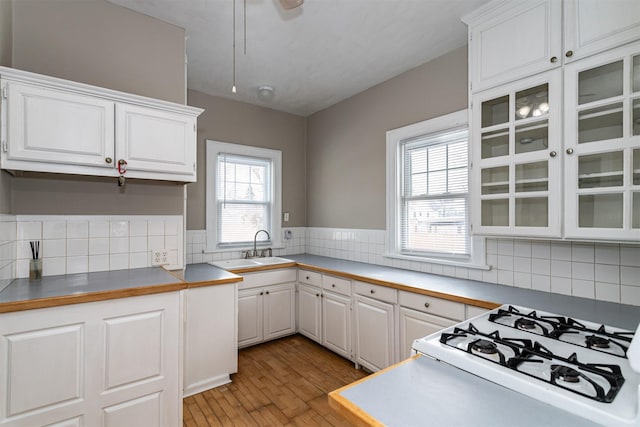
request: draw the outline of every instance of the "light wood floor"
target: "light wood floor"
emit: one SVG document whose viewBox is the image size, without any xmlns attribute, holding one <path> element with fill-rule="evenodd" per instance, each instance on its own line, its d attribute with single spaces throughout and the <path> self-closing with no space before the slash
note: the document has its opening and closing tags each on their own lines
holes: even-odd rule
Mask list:
<svg viewBox="0 0 640 427">
<path fill-rule="evenodd" d="M 300 335 L 294 335 L 289 337 L 239 350 L 238 373 L 232 376 L 232 383 L 185 398 L 183 403 L 184 427 L 205 426 L 346 426 L 352 425 L 328 406 L 327 393 L 367 375 L 364 371 L 355 369 L 353 363 L 340 357 L 312 341 Z"/>
</svg>

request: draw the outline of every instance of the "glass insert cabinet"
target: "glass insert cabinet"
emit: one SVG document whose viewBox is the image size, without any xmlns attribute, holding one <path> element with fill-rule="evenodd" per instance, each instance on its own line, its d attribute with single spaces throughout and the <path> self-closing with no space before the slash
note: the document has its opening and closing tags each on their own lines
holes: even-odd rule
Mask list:
<svg viewBox="0 0 640 427">
<path fill-rule="evenodd" d="M 561 163 L 560 150 L 562 109 L 561 104 L 561 70 L 557 69 L 542 74 L 475 94 L 472 99 L 472 127 L 473 131 L 472 164 L 472 201 L 473 232 L 480 234 L 499 234 L 556 237 L 561 233 L 560 173 Z"/>
<path fill-rule="evenodd" d="M 569 64 L 564 68 L 565 92 L 564 170 L 565 188 L 564 204 L 565 218 L 565 236 L 573 238 L 588 238 L 626 240 L 640 240 L 640 42 L 622 48 Z"/>
</svg>

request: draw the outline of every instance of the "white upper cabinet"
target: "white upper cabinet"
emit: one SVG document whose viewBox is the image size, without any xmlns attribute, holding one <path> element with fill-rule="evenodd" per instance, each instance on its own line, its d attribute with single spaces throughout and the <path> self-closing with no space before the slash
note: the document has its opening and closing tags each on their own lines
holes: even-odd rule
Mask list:
<svg viewBox="0 0 640 427">
<path fill-rule="evenodd" d="M 562 3 L 558 0 L 526 1 L 506 1 L 493 2 L 463 19 L 469 26 L 470 66 L 470 78 L 473 92 L 481 90 L 560 66 L 562 36 L 561 29 Z"/>
<path fill-rule="evenodd" d="M 123 157 L 127 162 L 128 171 L 143 171 L 183 175 L 187 177 L 195 174 L 196 136 L 196 117 L 181 115 L 170 112 L 126 104 L 116 105 L 117 117 L 116 151 L 119 159 Z"/>
<path fill-rule="evenodd" d="M 640 0 L 528 0 L 524 1 L 498 0 L 488 4 L 462 19 L 469 26 L 470 72 L 471 90 L 475 92 L 539 73 L 596 53 L 622 45 L 640 38 Z"/>
<path fill-rule="evenodd" d="M 473 232 L 481 234 L 519 235 L 545 237 L 559 237 L 561 233 L 560 189 L 561 145 L 561 70 L 557 69 L 473 95 L 472 122 L 472 205 L 472 216 Z"/>
<path fill-rule="evenodd" d="M 8 82 L 3 87 L 10 108 L 6 108 L 7 120 L 3 130 L 3 139 L 16 143 L 6 144 L 6 161 L 39 161 L 43 159 L 50 163 L 58 164 L 63 171 L 65 164 L 88 165 L 111 168 L 105 159 L 114 157 L 114 102 L 97 98 L 12 82 Z"/>
<path fill-rule="evenodd" d="M 126 165 L 125 177 L 162 180 L 191 182 L 196 180 L 196 121 L 201 109 L 114 91 L 13 69 L 0 67 L 2 94 L 2 140 L 0 162 L 2 169 L 118 177 L 118 165 Z"/>
<path fill-rule="evenodd" d="M 565 236 L 572 238 L 591 238 L 640 241 L 640 42 L 569 64 L 565 68 L 565 150 L 563 154 L 565 167 Z"/>
<path fill-rule="evenodd" d="M 635 40 L 640 39 L 640 0 L 564 0 L 564 47 L 565 63 Z"/>
</svg>

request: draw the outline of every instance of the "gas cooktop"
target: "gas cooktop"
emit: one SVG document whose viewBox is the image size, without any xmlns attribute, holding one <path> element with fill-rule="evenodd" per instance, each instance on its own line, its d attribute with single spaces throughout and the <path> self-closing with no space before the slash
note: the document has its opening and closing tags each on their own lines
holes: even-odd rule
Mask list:
<svg viewBox="0 0 640 427">
<path fill-rule="evenodd" d="M 604 425 L 640 425 L 638 394 L 640 376 L 631 367 L 628 352 L 635 334 L 631 331 L 523 307 L 506 305 L 416 341 L 413 346 L 414 351 L 452 365 L 518 392 Z"/>
</svg>

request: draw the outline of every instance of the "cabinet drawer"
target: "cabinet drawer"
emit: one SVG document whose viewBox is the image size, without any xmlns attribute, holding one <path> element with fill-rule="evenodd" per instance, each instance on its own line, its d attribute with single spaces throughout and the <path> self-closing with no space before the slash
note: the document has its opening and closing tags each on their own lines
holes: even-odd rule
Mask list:
<svg viewBox="0 0 640 427">
<path fill-rule="evenodd" d="M 321 287 L 322 283 L 322 275 L 319 273 L 307 270 L 298 270 L 298 282 L 307 284 L 319 287 Z"/>
<path fill-rule="evenodd" d="M 274 270 L 266 272 L 251 273 L 243 274 L 243 281 L 239 283 L 239 289 L 245 289 L 276 284 L 294 282 L 296 281 L 296 271 L 292 269 L 284 269 L 280 270 Z"/>
<path fill-rule="evenodd" d="M 487 312 L 491 310 L 488 309 L 479 307 L 476 306 L 468 305 L 466 307 L 466 317 L 464 318 L 469 319 L 478 316 Z"/>
<path fill-rule="evenodd" d="M 465 317 L 465 306 L 464 304 L 433 297 L 410 292 L 400 291 L 399 294 L 399 301 L 400 305 L 406 307 L 439 316 L 462 321 Z"/>
<path fill-rule="evenodd" d="M 394 304 L 398 302 L 397 290 L 393 288 L 356 281 L 355 284 L 355 293 L 372 298 L 392 303 Z"/>
<path fill-rule="evenodd" d="M 323 289 L 349 296 L 351 295 L 351 281 L 333 276 L 323 275 L 322 280 L 322 287 Z"/>
</svg>

